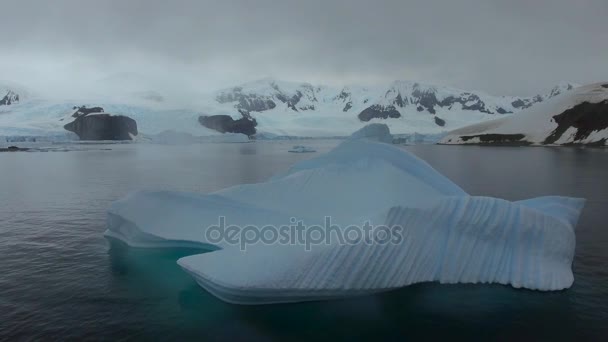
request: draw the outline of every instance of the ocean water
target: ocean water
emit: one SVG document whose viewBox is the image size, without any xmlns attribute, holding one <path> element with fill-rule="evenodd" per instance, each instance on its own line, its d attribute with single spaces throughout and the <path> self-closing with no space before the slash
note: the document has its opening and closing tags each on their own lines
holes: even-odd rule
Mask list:
<svg viewBox="0 0 608 342">
<path fill-rule="evenodd" d="M 418 155 L 472 194 L 494 196 L 514 200 L 545 195 L 562 195 L 588 198 L 587 203 L 577 229 L 577 246 L 574 264 L 575 282 L 570 290 L 545 293 L 495 285 L 459 285 L 421 284 L 381 294 L 335 301 L 262 306 L 237 306 L 223 303 L 203 290 L 174 263 L 178 258 L 197 251 L 131 249 L 117 244 L 111 245 L 102 235 L 105 229 L 105 211 L 111 202 L 134 190 L 161 189 L 207 192 L 237 184 L 262 181 L 300 160 L 318 155 L 286 153 L 293 144 L 313 145 L 320 154 L 338 144 L 338 140 L 300 142 L 259 142 L 243 144 L 206 144 L 186 146 L 138 144 L 82 145 L 55 146 L 47 152 L 0 153 L 0 340 L 51 338 L 55 339 L 128 340 L 132 339 L 249 341 L 375 339 L 402 340 L 410 338 L 539 339 L 606 339 L 608 333 L 608 149 L 451 146 L 420 145 L 403 147 Z"/>
</svg>

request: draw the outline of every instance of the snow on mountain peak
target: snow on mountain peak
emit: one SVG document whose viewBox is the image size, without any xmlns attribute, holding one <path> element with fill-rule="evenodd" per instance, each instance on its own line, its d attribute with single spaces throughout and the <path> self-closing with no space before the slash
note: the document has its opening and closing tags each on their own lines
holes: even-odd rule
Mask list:
<svg viewBox="0 0 608 342">
<path fill-rule="evenodd" d="M 0 81 L 0 106 L 12 105 L 18 103 L 31 97 L 32 92 L 21 85 L 13 82 L 4 81 Z"/>
</svg>

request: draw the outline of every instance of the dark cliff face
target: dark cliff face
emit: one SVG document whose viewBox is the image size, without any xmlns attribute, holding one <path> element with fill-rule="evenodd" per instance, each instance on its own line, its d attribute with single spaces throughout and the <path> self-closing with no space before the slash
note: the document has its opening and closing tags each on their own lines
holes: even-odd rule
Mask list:
<svg viewBox="0 0 608 342">
<path fill-rule="evenodd" d="M 92 115 L 82 115 L 78 117 L 72 122 L 65 125 L 64 128 L 69 131 L 76 133 L 81 140 L 132 140 L 132 136 L 136 136 L 138 132 L 136 121 L 126 116 L 106 114 L 96 114 Z"/>
<path fill-rule="evenodd" d="M 5 96 L 1 99 L 0 100 L 0 105 L 11 105 L 19 102 L 19 95 L 9 90 Z"/>
<path fill-rule="evenodd" d="M 243 116 L 242 118 L 235 120 L 229 115 L 222 115 L 200 116 L 199 119 L 199 123 L 205 127 L 215 130 L 221 133 L 239 133 L 244 134 L 250 137 L 256 134 L 257 121 L 247 114 L 246 116 L 242 111 L 241 113 Z"/>
<path fill-rule="evenodd" d="M 435 108 L 436 105 L 440 105 L 435 93 L 435 89 L 425 90 L 420 89 L 417 85 L 415 85 L 411 95 L 413 100 L 412 103 L 420 106 L 427 109 L 428 113 L 434 114 L 436 113 Z"/>
<path fill-rule="evenodd" d="M 441 127 L 444 127 L 446 123 L 445 120 L 442 119 L 436 116 L 435 115 L 434 120 L 435 124 Z"/>
<path fill-rule="evenodd" d="M 608 100 L 597 103 L 584 102 L 569 109 L 560 114 L 553 116 L 553 120 L 557 123 L 558 127 L 545 139 L 544 144 L 554 144 L 568 129 L 572 127 L 577 129 L 573 139 L 575 143 L 586 139 L 589 135 L 595 131 L 600 131 L 608 128 Z M 605 145 L 605 141 L 602 141 L 601 145 Z"/>
<path fill-rule="evenodd" d="M 397 109 L 393 105 L 386 106 L 376 105 L 372 105 L 361 112 L 358 116 L 359 120 L 366 122 L 370 121 L 372 119 L 377 118 L 381 119 L 394 118 L 398 118 L 402 116 Z"/>
</svg>

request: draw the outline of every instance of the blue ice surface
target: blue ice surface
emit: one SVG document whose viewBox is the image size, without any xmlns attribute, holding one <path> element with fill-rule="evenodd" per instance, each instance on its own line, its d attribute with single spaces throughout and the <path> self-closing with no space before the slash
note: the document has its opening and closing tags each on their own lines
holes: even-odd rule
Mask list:
<svg viewBox="0 0 608 342">
<path fill-rule="evenodd" d="M 134 247 L 202 247 L 216 251 L 180 258 L 177 263 L 206 290 L 225 301 L 238 304 L 263 304 L 331 299 L 386 291 L 421 282 L 462 283 L 498 283 L 520 288 L 548 291 L 569 288 L 573 282 L 572 265 L 575 243 L 574 228 L 584 204 L 584 199 L 551 196 L 513 202 L 495 198 L 471 196 L 418 157 L 389 144 L 388 128 L 374 126 L 356 134 L 330 152 L 297 164 L 287 171 L 261 183 L 236 186 L 209 194 L 157 191 L 137 192 L 112 204 L 108 212 L 108 229 L 105 236 L 117 238 Z M 338 229 L 369 223 L 373 226 L 397 227 L 401 238 L 387 243 L 371 243 L 363 239 L 345 243 L 336 239 L 312 246 L 295 243 L 256 243 L 246 246 L 225 241 L 210 241 L 207 230 L 217 225 L 222 216 L 227 224 L 258 229 L 268 226 L 280 227 L 292 224 L 294 219 L 307 226 L 322 225 L 328 216 Z"/>
</svg>

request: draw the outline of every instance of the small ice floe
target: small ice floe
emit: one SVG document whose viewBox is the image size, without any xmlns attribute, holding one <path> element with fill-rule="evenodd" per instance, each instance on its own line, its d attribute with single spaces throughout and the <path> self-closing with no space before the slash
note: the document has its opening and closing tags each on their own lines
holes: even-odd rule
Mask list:
<svg viewBox="0 0 608 342">
<path fill-rule="evenodd" d="M 296 145 L 292 147 L 288 152 L 295 153 L 307 153 L 316 152 L 316 150 L 314 148 L 302 145 Z"/>
</svg>

